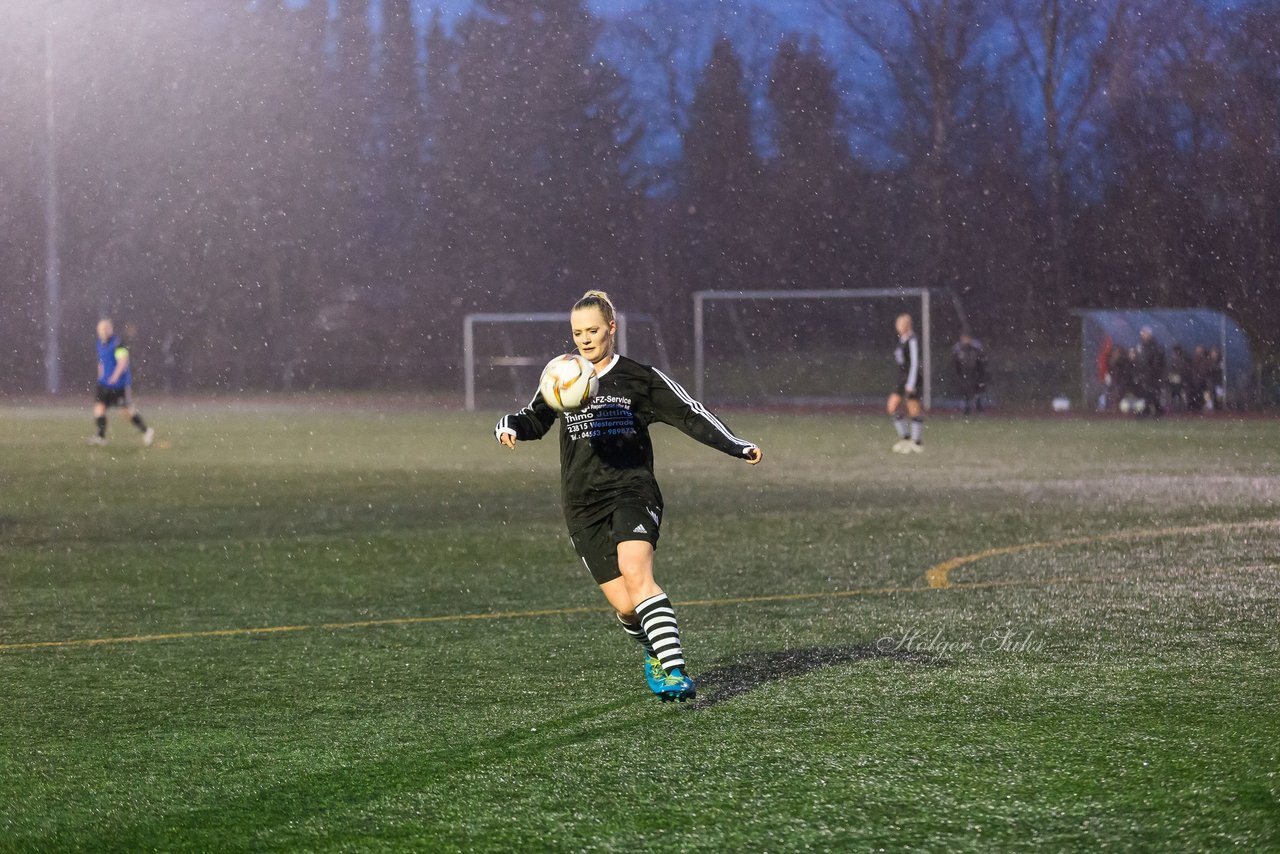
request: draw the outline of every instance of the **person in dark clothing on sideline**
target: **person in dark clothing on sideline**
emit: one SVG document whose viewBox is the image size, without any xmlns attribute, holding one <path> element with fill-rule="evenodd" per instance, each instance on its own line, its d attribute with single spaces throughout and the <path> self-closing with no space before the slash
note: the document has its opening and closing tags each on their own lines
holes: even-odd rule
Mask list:
<svg viewBox="0 0 1280 854">
<path fill-rule="evenodd" d="M 1164 349 L 1156 339 L 1150 327 L 1144 327 L 1140 334 L 1141 342 L 1138 353 L 1139 362 L 1138 367 L 1139 378 L 1142 390 L 1141 396 L 1145 405 L 1144 410 L 1146 414 L 1157 416 L 1164 414 L 1163 397 L 1163 387 L 1166 375 L 1166 359 Z"/>
<path fill-rule="evenodd" d="M 1206 392 L 1208 385 L 1209 366 L 1207 354 L 1203 345 L 1197 345 L 1194 349 L 1190 364 L 1190 379 L 1188 405 L 1191 411 L 1199 412 L 1203 411 L 1206 401 Z"/>
<path fill-rule="evenodd" d="M 1207 373 L 1206 392 L 1214 410 L 1222 410 L 1225 406 L 1225 376 L 1221 353 L 1217 348 L 1210 348 L 1207 359 L 1208 369 Z"/>
<path fill-rule="evenodd" d="M 1121 346 L 1113 346 L 1108 353 L 1107 373 L 1104 381 L 1107 389 L 1107 410 L 1112 411 L 1118 411 L 1122 400 L 1127 392 L 1127 373 L 1124 367 L 1127 357 L 1127 350 Z"/>
<path fill-rule="evenodd" d="M 979 412 L 983 411 L 983 401 L 982 397 L 986 383 L 986 354 L 982 343 L 968 334 L 962 334 L 953 348 L 953 360 L 964 401 L 963 412 L 967 415 L 973 410 Z"/>
<path fill-rule="evenodd" d="M 1180 343 L 1174 343 L 1170 349 L 1167 376 L 1169 391 L 1169 403 L 1171 408 L 1185 410 L 1189 408 L 1189 399 L 1190 363 Z"/>
<path fill-rule="evenodd" d="M 1115 397 L 1115 407 L 1122 412 L 1128 412 L 1132 399 L 1135 395 L 1135 372 L 1136 350 L 1132 348 L 1117 347 L 1115 351 L 1111 373 L 1113 381 L 1112 386 Z"/>
</svg>

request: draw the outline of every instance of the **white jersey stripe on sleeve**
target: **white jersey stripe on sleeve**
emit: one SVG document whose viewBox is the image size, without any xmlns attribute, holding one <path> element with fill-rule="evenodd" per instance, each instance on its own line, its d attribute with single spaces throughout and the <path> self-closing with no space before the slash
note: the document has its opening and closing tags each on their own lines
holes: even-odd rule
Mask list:
<svg viewBox="0 0 1280 854">
<path fill-rule="evenodd" d="M 671 390 L 697 414 L 708 422 L 726 437 L 743 448 L 754 447 L 752 444 L 737 437 L 721 422 L 705 408 L 703 404 L 693 398 L 676 382 L 654 367 L 654 372 L 668 385 Z"/>
<path fill-rule="evenodd" d="M 535 392 L 534 396 L 530 400 L 524 409 L 521 410 L 521 414 L 527 413 L 532 414 L 537 401 L 540 396 L 541 392 Z"/>
<path fill-rule="evenodd" d="M 910 362 L 910 366 L 906 386 L 911 389 L 915 389 L 917 385 L 919 369 L 919 361 L 918 340 L 914 335 L 908 339 L 908 345 Z"/>
</svg>

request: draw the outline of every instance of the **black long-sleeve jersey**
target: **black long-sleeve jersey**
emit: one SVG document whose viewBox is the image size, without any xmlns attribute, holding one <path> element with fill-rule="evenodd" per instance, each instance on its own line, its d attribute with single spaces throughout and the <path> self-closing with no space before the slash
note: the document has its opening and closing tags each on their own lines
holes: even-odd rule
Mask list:
<svg viewBox="0 0 1280 854">
<path fill-rule="evenodd" d="M 598 375 L 598 392 L 588 405 L 579 411 L 556 413 L 537 393 L 523 410 L 503 417 L 494 429 L 497 437 L 508 431 L 521 441 L 541 439 L 561 417 L 560 442 L 563 508 L 570 533 L 574 533 L 608 516 L 619 503 L 634 501 L 660 511 L 663 500 L 654 473 L 654 456 L 648 426 L 656 422 L 667 423 L 705 444 L 742 459 L 754 445 L 735 436 L 726 425 L 660 370 L 617 355 L 612 365 Z"/>
</svg>

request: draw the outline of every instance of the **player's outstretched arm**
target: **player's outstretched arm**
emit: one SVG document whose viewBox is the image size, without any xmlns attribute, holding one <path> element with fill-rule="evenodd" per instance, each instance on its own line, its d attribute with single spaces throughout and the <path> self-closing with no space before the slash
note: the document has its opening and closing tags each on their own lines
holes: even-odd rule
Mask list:
<svg viewBox="0 0 1280 854">
<path fill-rule="evenodd" d="M 505 416 L 499 420 L 494 429 L 495 438 L 501 445 L 514 450 L 517 441 L 525 441 L 541 439 L 556 421 L 556 412 L 549 407 L 539 394 L 535 394 L 528 406 L 516 413 Z"/>
<path fill-rule="evenodd" d="M 750 450 L 758 450 L 757 446 L 734 435 L 724 423 L 691 396 L 680 385 L 657 369 L 650 368 L 653 380 L 650 390 L 650 399 L 654 417 L 658 420 L 671 425 L 697 440 L 732 456 L 750 460 Z"/>
</svg>

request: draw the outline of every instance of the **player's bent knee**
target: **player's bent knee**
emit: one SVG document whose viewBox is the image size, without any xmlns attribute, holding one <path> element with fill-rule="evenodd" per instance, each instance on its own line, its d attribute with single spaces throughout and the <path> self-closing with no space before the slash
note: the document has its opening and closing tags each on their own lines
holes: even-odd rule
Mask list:
<svg viewBox="0 0 1280 854">
<path fill-rule="evenodd" d="M 640 584 L 651 583 L 653 578 L 653 567 L 651 561 L 638 562 L 631 564 L 626 564 L 620 561 L 619 565 L 624 583 L 630 587 Z"/>
<path fill-rule="evenodd" d="M 625 585 L 634 602 L 636 598 L 651 595 L 658 589 L 653 574 L 652 548 L 648 543 L 644 543 L 644 550 L 636 549 L 632 555 L 626 555 L 620 544 L 619 553 L 619 568 Z"/>
</svg>

